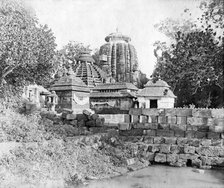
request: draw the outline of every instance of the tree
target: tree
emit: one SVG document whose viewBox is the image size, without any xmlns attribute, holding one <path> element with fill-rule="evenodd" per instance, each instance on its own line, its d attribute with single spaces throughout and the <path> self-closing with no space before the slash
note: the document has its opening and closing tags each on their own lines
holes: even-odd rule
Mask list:
<svg viewBox="0 0 224 188">
<path fill-rule="evenodd" d="M 220 4 L 213 4 L 217 1 L 212 1 L 208 4 L 206 4 L 206 8 L 201 18 L 198 18 L 201 20 L 202 26 L 187 32 L 181 30 L 173 32 L 172 27 L 170 30 L 174 40 L 172 45 L 168 47 L 165 43 L 159 42 L 155 43 L 155 55 L 157 58 L 157 63 L 154 71 L 152 77 L 156 79 L 160 78 L 168 82 L 177 96 L 177 106 L 187 105 L 193 103 L 197 106 L 202 107 L 218 107 L 223 106 L 223 62 L 224 56 L 223 41 L 223 35 L 216 36 L 219 31 L 223 32 L 223 23 L 219 22 L 221 16 L 223 19 L 223 6 Z M 214 7 L 218 9 L 215 13 L 219 15 L 219 19 L 214 21 L 214 14 Z M 213 6 L 213 9 L 209 9 L 211 4 L 218 6 Z M 211 25 L 211 22 L 214 22 L 216 25 Z"/>
<path fill-rule="evenodd" d="M 45 25 L 43 26 L 38 24 L 38 20 L 34 14 L 25 8 L 24 4 L 18 1 L 13 1 L 1 0 L 0 5 L 0 73 L 0 82 L 1 88 L 5 82 L 6 83 L 15 86 L 21 86 L 28 82 L 35 82 L 39 84 L 43 84 L 48 82 L 54 71 L 54 65 L 52 60 L 55 53 L 55 38 L 51 30 Z"/>
</svg>

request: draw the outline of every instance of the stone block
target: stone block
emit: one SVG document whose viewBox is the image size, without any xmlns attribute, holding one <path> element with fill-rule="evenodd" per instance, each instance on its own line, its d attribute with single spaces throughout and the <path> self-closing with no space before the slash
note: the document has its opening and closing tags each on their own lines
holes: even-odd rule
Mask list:
<svg viewBox="0 0 224 188">
<path fill-rule="evenodd" d="M 184 149 L 184 153 L 194 154 L 195 152 L 195 147 L 191 146 L 185 146 Z"/>
<path fill-rule="evenodd" d="M 208 118 L 194 117 L 187 117 L 187 124 L 192 125 L 206 125 L 207 124 L 207 120 Z"/>
<path fill-rule="evenodd" d="M 192 116 L 195 117 L 205 117 L 209 118 L 212 117 L 212 114 L 210 109 L 192 109 Z"/>
<path fill-rule="evenodd" d="M 174 132 L 174 136 L 177 137 L 185 137 L 185 131 L 179 130 L 175 130 Z"/>
<path fill-rule="evenodd" d="M 177 138 L 177 145 L 182 146 L 186 145 L 188 142 L 188 138 Z"/>
<path fill-rule="evenodd" d="M 189 146 L 199 147 L 200 145 L 200 139 L 196 139 L 188 138 L 187 143 Z"/>
<path fill-rule="evenodd" d="M 201 160 L 197 158 L 195 159 L 193 159 L 192 162 L 192 166 L 194 167 L 201 168 L 202 164 L 202 160 Z"/>
<path fill-rule="evenodd" d="M 169 130 L 170 129 L 170 125 L 168 124 L 163 124 L 159 123 L 158 125 L 158 129 L 162 129 Z"/>
<path fill-rule="evenodd" d="M 112 127 L 118 127 L 119 123 L 105 123 L 105 126 Z"/>
<path fill-rule="evenodd" d="M 136 115 L 137 116 L 142 115 L 142 109 L 140 108 L 132 108 L 129 110 L 129 114 L 132 115 Z M 144 115 L 144 114 L 143 113 L 143 115 Z"/>
<path fill-rule="evenodd" d="M 70 124 L 74 126 L 78 126 L 78 121 L 77 120 L 73 120 L 69 122 L 71 123 Z"/>
<path fill-rule="evenodd" d="M 88 117 L 86 115 L 82 114 L 76 114 L 76 119 L 79 121 L 83 120 L 86 121 L 88 120 Z"/>
<path fill-rule="evenodd" d="M 176 124 L 177 122 L 177 117 L 175 116 L 167 116 L 167 123 L 172 124 Z"/>
<path fill-rule="evenodd" d="M 154 130 L 144 130 L 143 134 L 149 136 L 155 136 L 156 135 L 156 131 Z"/>
<path fill-rule="evenodd" d="M 158 116 L 158 123 L 161 124 L 166 124 L 167 123 L 167 119 L 166 116 Z"/>
<path fill-rule="evenodd" d="M 190 130 L 185 132 L 185 137 L 190 138 L 194 138 L 195 136 L 196 131 Z"/>
<path fill-rule="evenodd" d="M 92 114 L 91 117 L 92 120 L 95 120 L 99 118 L 99 115 L 97 114 Z"/>
<path fill-rule="evenodd" d="M 219 126 L 214 126 L 213 131 L 214 132 L 219 133 L 223 133 L 224 131 L 224 126 L 222 125 L 217 125 Z"/>
<path fill-rule="evenodd" d="M 77 119 L 77 115 L 75 114 L 67 114 L 66 117 L 67 120 L 76 120 Z"/>
<path fill-rule="evenodd" d="M 208 118 L 207 121 L 207 126 L 213 126 L 214 124 L 214 118 Z"/>
<path fill-rule="evenodd" d="M 197 131 L 197 126 L 193 125 L 187 125 L 186 127 L 186 131 Z"/>
<path fill-rule="evenodd" d="M 169 137 L 173 137 L 174 135 L 174 131 L 172 130 L 157 130 L 156 132 L 156 136 L 160 136 Z"/>
<path fill-rule="evenodd" d="M 184 147 L 182 146 L 175 145 L 171 145 L 170 152 L 173 154 L 184 153 Z"/>
<path fill-rule="evenodd" d="M 178 161 L 179 157 L 179 155 L 175 154 L 167 154 L 167 162 L 172 163 L 176 163 Z"/>
<path fill-rule="evenodd" d="M 219 133 L 212 132 L 208 132 L 207 134 L 207 138 L 210 139 L 220 139 L 221 138 L 221 134 Z"/>
<path fill-rule="evenodd" d="M 83 120 L 81 120 L 77 122 L 77 126 L 80 127 L 84 127 L 85 125 L 85 121 Z"/>
<path fill-rule="evenodd" d="M 201 146 L 205 146 L 206 147 L 211 146 L 211 142 L 212 144 L 211 140 L 207 139 L 202 139 L 201 141 L 200 139 L 200 144 Z"/>
<path fill-rule="evenodd" d="M 187 117 L 192 116 L 192 109 L 176 109 L 176 116 L 182 116 L 180 117 L 186 116 Z"/>
<path fill-rule="evenodd" d="M 170 153 L 170 149 L 171 145 L 165 144 L 161 144 L 160 147 L 160 153 L 166 153 L 166 154 Z"/>
<path fill-rule="evenodd" d="M 202 132 L 196 131 L 195 134 L 195 138 L 204 139 L 202 138 L 207 138 L 207 133 L 206 132 Z"/>
<path fill-rule="evenodd" d="M 131 115 L 127 114 L 125 114 L 124 117 L 124 122 L 127 123 L 131 123 Z"/>
<path fill-rule="evenodd" d="M 164 140 L 165 138 L 165 143 L 168 144 L 176 144 L 177 140 L 177 138 L 173 137 L 165 137 Z"/>
<path fill-rule="evenodd" d="M 152 148 L 151 152 L 156 153 L 154 152 L 159 152 L 160 150 L 160 144 L 154 144 L 152 147 Z"/>
<path fill-rule="evenodd" d="M 214 120 L 214 124 L 217 126 L 223 126 L 224 128 L 224 118 L 215 118 Z"/>
<path fill-rule="evenodd" d="M 131 122 L 134 123 L 139 123 L 139 116 L 137 115 L 132 115 L 131 118 Z"/>
<path fill-rule="evenodd" d="M 145 157 L 144 155 L 144 159 L 145 159 L 151 162 L 152 161 L 154 161 L 155 154 L 152 152 L 146 152 Z"/>
<path fill-rule="evenodd" d="M 149 116 L 151 123 L 158 123 L 158 116 Z"/>
<path fill-rule="evenodd" d="M 143 129 L 133 129 L 129 130 L 120 130 L 119 133 L 120 136 L 143 136 Z"/>
<path fill-rule="evenodd" d="M 174 124 L 170 124 L 170 129 L 175 130 L 179 130 L 186 131 L 186 129 L 187 125 L 185 124 L 178 124 L 180 125 Z"/>
<path fill-rule="evenodd" d="M 213 157 L 217 157 L 223 154 L 224 153 L 223 148 L 223 147 L 210 146 L 208 147 L 202 147 L 196 148 L 196 151 L 199 155 Z"/>
<path fill-rule="evenodd" d="M 154 144 L 161 144 L 165 143 L 165 138 L 161 137 L 154 137 Z"/>
<path fill-rule="evenodd" d="M 148 127 L 144 125 L 146 124 L 143 123 L 134 123 L 133 122 L 132 127 L 135 128 L 147 129 Z"/>
<path fill-rule="evenodd" d="M 118 129 L 121 130 L 130 130 L 131 129 L 130 124 L 131 123 L 119 123 L 118 125 Z"/>
<path fill-rule="evenodd" d="M 171 167 L 172 166 L 179 167 L 186 167 L 186 161 L 184 161 L 184 160 L 179 158 L 177 161 L 177 162 L 174 163 L 170 162 Z"/>
<path fill-rule="evenodd" d="M 157 153 L 155 156 L 155 162 L 161 163 L 165 163 L 166 161 L 166 154 Z"/>
<path fill-rule="evenodd" d="M 155 116 L 164 115 L 164 109 L 142 109 L 142 115 L 151 116 Z"/>
<path fill-rule="evenodd" d="M 211 109 L 212 117 L 219 118 L 224 118 L 224 108 L 222 109 Z"/>
<path fill-rule="evenodd" d="M 151 136 L 144 136 L 143 138 L 143 142 L 147 144 L 153 144 L 154 142 L 154 138 Z"/>
<path fill-rule="evenodd" d="M 211 142 L 211 146 L 219 146 L 223 147 L 224 145 L 224 141 L 223 143 L 224 140 L 222 139 L 212 139 Z"/>
<path fill-rule="evenodd" d="M 173 108 L 169 109 L 164 109 L 164 115 L 169 117 L 170 116 L 176 116 L 176 112 L 177 110 Z"/>
<path fill-rule="evenodd" d="M 142 123 L 148 123 L 148 116 L 141 115 L 139 119 L 139 122 Z"/>
<path fill-rule="evenodd" d="M 145 127 L 148 127 L 150 129 L 156 129 L 154 130 L 158 129 L 158 123 L 147 123 L 146 122 Z"/>
<path fill-rule="evenodd" d="M 185 117 L 177 116 L 177 123 L 175 124 L 186 125 L 187 123 L 187 117 Z"/>
<path fill-rule="evenodd" d="M 201 125 L 203 126 L 197 126 L 197 131 L 204 132 L 208 132 L 209 130 L 209 126 Z"/>
<path fill-rule="evenodd" d="M 179 154 L 179 158 L 182 159 L 182 160 L 187 162 L 187 160 L 192 160 L 197 158 L 198 156 L 197 155 L 193 155 L 188 153 L 186 154 L 187 153 L 183 154 Z"/>
<path fill-rule="evenodd" d="M 211 161 L 211 165 L 213 166 L 224 167 L 224 158 L 218 157 L 214 157 L 210 159 Z"/>
</svg>

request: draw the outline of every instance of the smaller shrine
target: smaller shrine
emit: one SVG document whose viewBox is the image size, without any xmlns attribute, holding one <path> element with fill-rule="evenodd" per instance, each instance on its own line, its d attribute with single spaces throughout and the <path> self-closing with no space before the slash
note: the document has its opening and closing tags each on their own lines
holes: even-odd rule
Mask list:
<svg viewBox="0 0 224 188">
<path fill-rule="evenodd" d="M 76 75 L 73 71 L 71 67 L 70 68 L 67 74 L 68 75 L 65 75 L 53 84 L 50 89 L 51 91 L 55 91 L 58 97 L 58 99 L 56 107 L 56 111 L 57 111 L 64 108 L 72 109 L 73 111 L 78 113 L 83 111 L 85 109 L 89 109 L 89 100 L 90 90 L 87 86 L 80 78 L 76 77 Z"/>
<path fill-rule="evenodd" d="M 136 86 L 131 83 L 121 82 L 118 82 L 114 83 L 105 83 L 97 85 L 96 87 L 92 89 L 92 91 L 90 95 L 90 107 L 91 109 L 96 111 L 96 113 L 123 113 L 127 112 L 130 108 L 134 107 L 134 102 L 136 98 L 136 94 L 138 90 Z"/>
<path fill-rule="evenodd" d="M 159 80 L 155 83 L 151 82 L 153 81 L 148 81 L 144 89 L 140 90 L 139 91 L 137 94 L 139 105 L 140 108 L 173 108 L 174 106 L 175 99 L 176 97 L 170 89 L 170 87 L 166 82 L 162 80 Z"/>
</svg>

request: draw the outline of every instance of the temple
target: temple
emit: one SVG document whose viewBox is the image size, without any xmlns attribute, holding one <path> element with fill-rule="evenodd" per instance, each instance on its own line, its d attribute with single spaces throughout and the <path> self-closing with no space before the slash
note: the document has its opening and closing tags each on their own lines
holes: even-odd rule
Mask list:
<svg viewBox="0 0 224 188">
<path fill-rule="evenodd" d="M 56 110 L 61 110 L 59 109 L 66 108 L 71 109 L 75 112 L 80 112 L 85 109 L 89 109 L 89 100 L 90 90 L 88 86 L 78 77 L 77 78 L 75 74 L 72 69 L 71 67 L 67 75 L 65 75 L 61 78 L 54 84 L 52 85 L 50 89 L 51 91 L 55 91 L 58 97 L 58 103 L 56 106 Z"/>
<path fill-rule="evenodd" d="M 139 76 L 137 55 L 136 51 L 133 45 L 130 44 L 131 38 L 122 34 L 121 33 L 117 31 L 117 32 L 109 34 L 105 39 L 107 43 L 100 47 L 99 56 L 100 54 L 100 66 L 102 69 L 104 71 L 118 82 L 127 82 L 132 83 L 137 86 L 138 76 Z"/>
<path fill-rule="evenodd" d="M 78 76 L 87 86 L 91 88 L 96 86 L 98 84 L 103 82 L 106 78 L 106 73 L 103 71 L 95 64 L 93 63 L 95 62 L 89 52 L 85 51 L 79 55 L 78 60 L 74 66 L 74 68 L 73 68 L 77 78 Z"/>
<path fill-rule="evenodd" d="M 99 113 L 103 112 L 104 113 L 123 113 L 127 112 L 130 108 L 134 107 L 134 99 L 136 98 L 136 94 L 138 90 L 138 88 L 131 83 L 119 82 L 115 83 L 106 83 L 97 85 L 96 87 L 92 89 L 92 91 L 90 95 L 90 108 L 96 112 Z"/>
<path fill-rule="evenodd" d="M 170 87 L 166 82 L 162 80 L 159 80 L 155 83 L 151 82 L 153 81 L 148 81 L 144 89 L 140 90 L 139 91 L 137 95 L 140 107 L 141 108 L 173 108 L 174 106 L 175 99 L 176 97 L 170 89 Z"/>
</svg>

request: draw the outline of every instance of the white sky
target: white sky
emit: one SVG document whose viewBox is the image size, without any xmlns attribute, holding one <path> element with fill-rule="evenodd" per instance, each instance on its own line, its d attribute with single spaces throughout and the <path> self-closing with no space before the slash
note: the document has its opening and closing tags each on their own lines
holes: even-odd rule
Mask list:
<svg viewBox="0 0 224 188">
<path fill-rule="evenodd" d="M 201 12 L 195 7 L 199 4 L 199 0 L 25 0 L 28 1 L 36 12 L 37 16 L 41 24 L 47 24 L 52 30 L 56 38 L 57 48 L 60 49 L 70 41 L 76 41 L 84 43 L 86 45 L 91 45 L 91 48 L 98 48 L 105 43 L 104 38 L 109 34 L 116 31 L 116 27 L 122 33 L 131 37 L 132 41 L 131 42 L 136 48 L 138 57 L 140 70 L 149 77 L 153 71 L 156 60 L 153 54 L 153 44 L 156 40 L 165 41 L 169 40 L 165 36 L 154 29 L 153 25 L 168 17 L 176 19 L 180 18 L 185 8 L 189 8 L 192 13 L 193 17 L 199 16 Z"/>
</svg>

